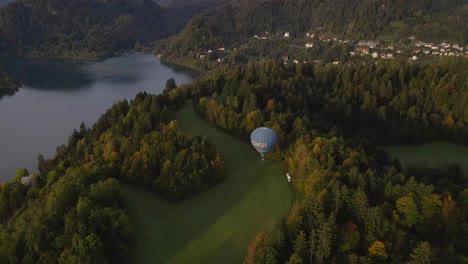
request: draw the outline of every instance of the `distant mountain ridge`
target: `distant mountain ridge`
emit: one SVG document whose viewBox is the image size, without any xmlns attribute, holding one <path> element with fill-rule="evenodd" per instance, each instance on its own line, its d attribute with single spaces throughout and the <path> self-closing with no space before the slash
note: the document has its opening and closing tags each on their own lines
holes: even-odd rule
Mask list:
<svg viewBox="0 0 468 264">
<path fill-rule="evenodd" d="M 163 38 L 175 33 L 183 27 L 184 23 L 179 19 L 174 19 L 166 15 L 160 6 L 150 0 L 75 0 L 71 1 L 51 0 L 19 0 L 0 9 L 0 53 L 12 53 L 31 56 L 72 57 L 95 58 L 106 57 L 118 51 L 133 48 L 136 43 L 143 43 Z"/>
</svg>

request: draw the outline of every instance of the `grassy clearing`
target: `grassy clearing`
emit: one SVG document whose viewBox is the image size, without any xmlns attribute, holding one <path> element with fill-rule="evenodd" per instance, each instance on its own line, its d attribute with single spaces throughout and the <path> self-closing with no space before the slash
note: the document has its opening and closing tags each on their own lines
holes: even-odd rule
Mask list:
<svg viewBox="0 0 468 264">
<path fill-rule="evenodd" d="M 468 147 L 458 145 L 444 142 L 434 142 L 416 146 L 394 146 L 386 148 L 392 158 L 399 158 L 404 168 L 409 165 L 419 163 L 431 167 L 436 168 L 448 163 L 459 163 L 461 166 L 465 177 L 468 177 Z"/>
<path fill-rule="evenodd" d="M 262 161 L 260 157 L 251 146 L 249 142 L 242 141 L 219 130 L 209 123 L 198 117 L 194 112 L 191 105 L 186 105 L 176 116 L 181 129 L 186 132 L 202 134 L 208 137 L 211 143 L 215 144 L 224 159 L 227 173 L 227 179 L 219 184 L 190 199 L 177 203 L 170 203 L 148 192 L 135 188 L 125 186 L 124 193 L 135 226 L 136 252 L 133 263 L 241 263 L 248 245 L 259 231 L 267 229 L 277 220 L 287 214 L 292 201 L 291 191 L 286 180 L 285 173 L 280 164 L 268 160 Z"/>
</svg>

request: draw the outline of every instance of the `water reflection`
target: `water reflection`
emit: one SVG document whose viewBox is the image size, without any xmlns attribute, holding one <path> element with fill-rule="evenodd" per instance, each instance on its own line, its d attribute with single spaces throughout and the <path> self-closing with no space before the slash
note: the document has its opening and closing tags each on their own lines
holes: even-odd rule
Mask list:
<svg viewBox="0 0 468 264">
<path fill-rule="evenodd" d="M 200 76 L 200 72 L 197 71 L 193 69 L 183 66 L 166 62 L 161 62 L 161 64 L 177 73 L 181 73 L 189 75 L 190 77 L 195 79 L 196 78 Z"/>
<path fill-rule="evenodd" d="M 173 77 L 177 84 L 189 83 L 197 73 L 193 71 L 186 71 L 182 68 L 167 64 L 163 66 L 153 55 L 137 54 L 128 54 L 99 62 L 90 62 L 63 60 L 41 60 L 10 58 L 0 58 L 0 67 L 24 85 L 12 96 L 13 91 L 2 91 L 5 95 L 0 100 L 0 183 L 13 177 L 17 169 L 25 167 L 31 172 L 37 172 L 37 154 L 42 154 L 47 158 L 52 157 L 55 152 L 55 147 L 67 142 L 68 137 L 73 130 L 78 128 L 81 122 L 90 126 L 114 103 L 124 99 L 132 100 L 138 92 L 144 91 L 155 94 L 159 93 L 164 89 L 166 80 Z"/>
<path fill-rule="evenodd" d="M 28 86 L 34 89 L 61 90 L 72 90 L 88 87 L 95 82 L 91 75 L 85 70 L 86 66 L 90 64 L 89 62 L 66 60 L 29 59 L 25 58 L 2 57 L 0 60 L 0 65 L 7 74 L 18 80 L 24 85 Z"/>
<path fill-rule="evenodd" d="M 4 97 L 11 96 L 15 94 L 18 90 L 19 89 L 0 89 L 0 100 Z"/>
</svg>

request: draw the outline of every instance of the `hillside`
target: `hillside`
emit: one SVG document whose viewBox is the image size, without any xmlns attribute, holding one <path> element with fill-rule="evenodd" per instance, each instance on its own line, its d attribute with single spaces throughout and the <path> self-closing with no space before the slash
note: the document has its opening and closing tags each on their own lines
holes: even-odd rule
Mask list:
<svg viewBox="0 0 468 264">
<path fill-rule="evenodd" d="M 163 38 L 175 33 L 183 27 L 183 21 L 168 17 L 158 5 L 150 0 L 141 0 L 137 1 L 125 0 L 96 1 L 90 0 L 62 1 L 58 0 L 20 0 L 0 9 L 0 53 L 12 53 L 29 56 L 70 57 L 88 58 L 93 59 L 109 56 L 119 51 L 132 48 L 138 43 L 143 43 Z"/>
<path fill-rule="evenodd" d="M 291 37 L 302 35 L 307 32 L 335 34 L 351 40 L 367 39 L 395 40 L 404 39 L 413 34 L 420 40 L 438 42 L 449 41 L 466 45 L 468 41 L 468 27 L 459 27 L 468 24 L 468 5 L 466 1 L 454 0 L 437 1 L 429 0 L 410 1 L 406 0 L 394 0 L 380 1 L 368 0 L 354 1 L 332 0 L 328 1 L 318 0 L 303 1 L 289 0 L 272 0 L 258 1 L 238 0 L 227 4 L 191 21 L 180 35 L 172 39 L 171 45 L 191 46 L 195 49 L 224 44 L 239 43 L 255 35 L 265 31 L 276 33 L 290 32 Z"/>
<path fill-rule="evenodd" d="M 161 0 L 157 1 L 160 5 L 168 14 L 185 19 L 189 19 L 198 14 L 202 13 L 207 10 L 210 10 L 217 7 L 221 6 L 230 0 L 195 0 L 197 1 L 191 0 Z"/>
</svg>

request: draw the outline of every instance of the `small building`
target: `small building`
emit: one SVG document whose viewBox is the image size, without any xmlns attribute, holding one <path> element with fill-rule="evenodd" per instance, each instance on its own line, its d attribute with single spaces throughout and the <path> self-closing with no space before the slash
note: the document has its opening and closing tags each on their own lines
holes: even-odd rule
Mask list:
<svg viewBox="0 0 468 264">
<path fill-rule="evenodd" d="M 315 45 L 312 43 L 306 43 L 305 46 L 307 48 L 311 48 Z"/>
<path fill-rule="evenodd" d="M 285 38 L 289 38 L 290 37 L 290 33 L 289 32 L 285 32 L 284 35 Z"/>
<path fill-rule="evenodd" d="M 376 52 L 374 52 L 371 54 L 372 58 L 377 58 L 379 54 Z"/>
<path fill-rule="evenodd" d="M 418 59 L 418 57 L 416 56 L 414 56 L 410 58 L 412 61 L 417 61 Z"/>
<path fill-rule="evenodd" d="M 25 185 L 23 186 L 32 187 L 33 185 L 33 175 L 31 174 L 28 176 L 21 177 L 21 184 Z"/>
<path fill-rule="evenodd" d="M 225 51 L 225 48 L 223 47 L 217 49 L 220 51 Z"/>
</svg>

